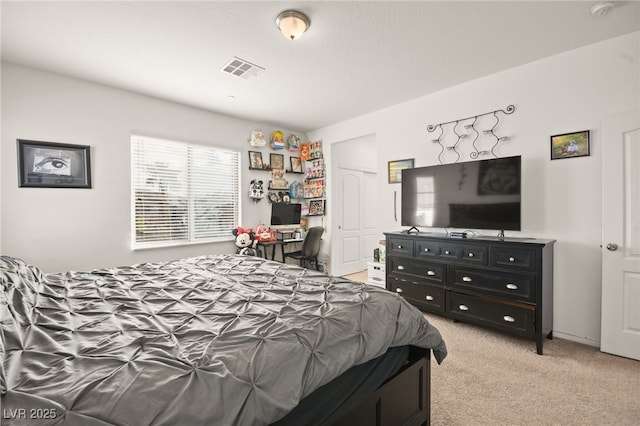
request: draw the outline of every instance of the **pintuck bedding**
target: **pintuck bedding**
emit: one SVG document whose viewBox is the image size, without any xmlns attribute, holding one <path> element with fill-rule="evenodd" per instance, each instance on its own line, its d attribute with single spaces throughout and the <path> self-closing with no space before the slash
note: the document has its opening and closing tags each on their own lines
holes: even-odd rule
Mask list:
<svg viewBox="0 0 640 426">
<path fill-rule="evenodd" d="M 352 368 L 385 354 L 389 348 L 408 345 L 431 349 L 439 364 L 446 355 L 446 347 L 439 333 L 418 310 L 387 290 L 260 258 L 235 255 L 216 255 L 79 272 L 47 274 L 19 259 L 6 256 L 0 257 L 1 362 L 2 425 L 250 425 L 271 424 L 286 415 L 311 393 Z"/>
</svg>

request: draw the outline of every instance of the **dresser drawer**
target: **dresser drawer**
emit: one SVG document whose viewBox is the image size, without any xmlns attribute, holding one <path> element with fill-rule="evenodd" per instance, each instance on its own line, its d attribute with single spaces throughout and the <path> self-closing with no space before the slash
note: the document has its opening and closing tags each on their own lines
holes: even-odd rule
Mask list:
<svg viewBox="0 0 640 426">
<path fill-rule="evenodd" d="M 388 238 L 386 246 L 386 256 L 394 255 L 414 257 L 414 243 L 413 239 L 407 238 L 401 238 L 395 237 L 393 238 Z"/>
<path fill-rule="evenodd" d="M 445 290 L 440 287 L 417 283 L 393 277 L 389 279 L 389 284 L 387 288 L 391 291 L 401 295 L 414 305 L 422 309 L 437 312 L 445 312 Z"/>
<path fill-rule="evenodd" d="M 451 317 L 475 323 L 484 325 L 526 337 L 532 337 L 534 334 L 534 329 L 535 307 L 521 304 L 502 302 L 496 299 L 482 297 L 459 293 L 451 291 L 447 297 L 447 310 Z"/>
<path fill-rule="evenodd" d="M 430 259 L 449 260 L 481 265 L 487 265 L 488 261 L 488 250 L 486 246 L 468 245 L 438 241 L 421 241 L 419 240 L 415 242 L 415 257 L 423 259 Z"/>
<path fill-rule="evenodd" d="M 462 266 L 451 266 L 450 285 L 461 290 L 477 292 L 513 300 L 518 300 L 535 303 L 535 276 L 527 274 L 520 274 L 499 272 L 483 269 L 466 268 Z"/>
<path fill-rule="evenodd" d="M 535 250 L 531 249 L 517 249 L 496 247 L 492 247 L 491 252 L 489 265 L 495 267 L 526 271 L 534 271 L 536 263 L 535 254 Z"/>
<path fill-rule="evenodd" d="M 403 276 L 412 280 L 429 281 L 434 283 L 443 284 L 446 279 L 446 265 L 441 263 L 420 261 L 410 259 L 395 257 L 389 257 L 388 259 L 389 271 L 390 275 L 398 276 L 402 277 Z"/>
</svg>

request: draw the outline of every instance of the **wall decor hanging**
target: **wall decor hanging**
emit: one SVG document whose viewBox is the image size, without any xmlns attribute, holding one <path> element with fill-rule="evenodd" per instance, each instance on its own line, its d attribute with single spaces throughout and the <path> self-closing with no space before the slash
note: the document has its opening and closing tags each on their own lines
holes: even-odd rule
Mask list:
<svg viewBox="0 0 640 426">
<path fill-rule="evenodd" d="M 311 143 L 309 142 L 303 142 L 302 144 L 301 142 L 300 152 L 300 156 L 302 161 L 306 161 L 311 160 L 310 152 L 311 150 Z"/>
<path fill-rule="evenodd" d="M 473 116 L 447 122 L 427 126 L 427 132 L 432 133 L 441 130 L 438 136 L 430 141 L 439 145 L 441 149 L 438 158 L 439 164 L 444 164 L 444 160 L 445 156 L 451 157 L 456 164 L 461 158 L 460 146 L 463 141 L 470 140 L 471 149 L 470 158 L 475 159 L 482 155 L 491 155 L 497 159 L 496 149 L 499 143 L 508 139 L 506 136 L 500 136 L 495 133 L 495 129 L 500 123 L 501 117 L 515 113 L 515 105 L 508 105 L 505 109 L 501 109 Z"/>
<path fill-rule="evenodd" d="M 287 142 L 287 149 L 291 151 L 292 152 L 296 152 L 300 150 L 300 139 L 297 135 L 293 134 L 292 134 L 288 137 Z"/>
<path fill-rule="evenodd" d="M 291 156 L 290 159 L 291 172 L 296 173 L 303 173 L 302 164 L 301 158 L 299 157 Z"/>
<path fill-rule="evenodd" d="M 289 189 L 289 185 L 285 177 L 285 173 L 284 169 L 275 169 L 271 168 L 271 180 L 269 185 L 269 189 Z"/>
<path fill-rule="evenodd" d="M 284 134 L 281 130 L 277 130 L 272 133 L 270 143 L 270 147 L 275 150 L 280 150 L 284 149 L 285 146 L 284 141 Z"/>
<path fill-rule="evenodd" d="M 590 155 L 590 131 L 588 130 L 576 132 L 550 136 L 551 150 L 551 160 L 588 156 Z"/>
<path fill-rule="evenodd" d="M 302 183 L 297 181 L 294 181 L 290 186 L 290 197 L 296 199 L 302 199 L 304 196 L 304 187 Z"/>
<path fill-rule="evenodd" d="M 68 188 L 91 188 L 90 146 L 17 139 L 19 187 Z"/>
<path fill-rule="evenodd" d="M 250 169 L 264 169 L 265 167 L 262 157 L 262 153 L 258 151 L 249 151 Z"/>
<path fill-rule="evenodd" d="M 263 185 L 263 180 L 252 179 L 250 182 L 249 191 L 249 198 L 253 200 L 256 203 L 263 199 L 265 196 Z"/>
<path fill-rule="evenodd" d="M 266 146 L 266 141 L 263 134 L 261 130 L 257 129 L 253 131 L 252 130 L 249 142 L 251 146 L 258 147 L 262 147 Z"/>
<path fill-rule="evenodd" d="M 388 161 L 388 183 L 401 183 L 402 171 L 403 169 L 414 168 L 414 159 L 405 159 L 403 160 Z"/>
<path fill-rule="evenodd" d="M 284 169 L 284 156 L 285 155 L 281 154 L 270 153 L 270 165 L 271 169 Z"/>
</svg>

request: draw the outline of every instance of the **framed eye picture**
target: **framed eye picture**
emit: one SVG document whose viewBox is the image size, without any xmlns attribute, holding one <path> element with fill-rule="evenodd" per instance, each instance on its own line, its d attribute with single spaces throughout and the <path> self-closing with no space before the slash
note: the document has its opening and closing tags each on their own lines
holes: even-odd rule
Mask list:
<svg viewBox="0 0 640 426">
<path fill-rule="evenodd" d="M 590 155 L 590 131 L 588 130 L 551 136 L 551 160 L 588 156 Z"/>
<path fill-rule="evenodd" d="M 264 167 L 262 156 L 262 153 L 257 151 L 249 151 L 250 169 L 263 169 Z"/>
<path fill-rule="evenodd" d="M 388 183 L 400 183 L 402 176 L 402 169 L 414 168 L 414 159 L 406 159 L 404 160 L 397 160 L 388 162 Z"/>
<path fill-rule="evenodd" d="M 19 187 L 66 188 L 91 188 L 90 150 L 91 146 L 17 139 L 18 161 L 18 177 Z"/>
<path fill-rule="evenodd" d="M 302 166 L 301 157 L 291 156 L 290 159 L 291 171 L 294 173 L 303 173 Z"/>
<path fill-rule="evenodd" d="M 271 169 L 284 169 L 284 156 L 285 155 L 281 154 L 270 153 L 270 165 Z"/>
</svg>

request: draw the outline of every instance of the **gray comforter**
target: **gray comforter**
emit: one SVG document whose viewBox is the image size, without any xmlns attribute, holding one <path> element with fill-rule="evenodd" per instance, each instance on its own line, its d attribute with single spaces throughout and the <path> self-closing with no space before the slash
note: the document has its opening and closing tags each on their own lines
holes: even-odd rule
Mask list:
<svg viewBox="0 0 640 426">
<path fill-rule="evenodd" d="M 409 344 L 432 349 L 438 363 L 447 355 L 440 333 L 424 319 L 421 313 L 398 296 L 382 289 L 255 257 L 219 255 L 82 272 L 46 274 L 20 260 L 4 256 L 0 259 L 1 356 L 2 424 L 73 425 L 247 425 L 268 424 L 289 413 L 301 399 L 351 367 L 381 355 L 390 347 Z"/>
</svg>

